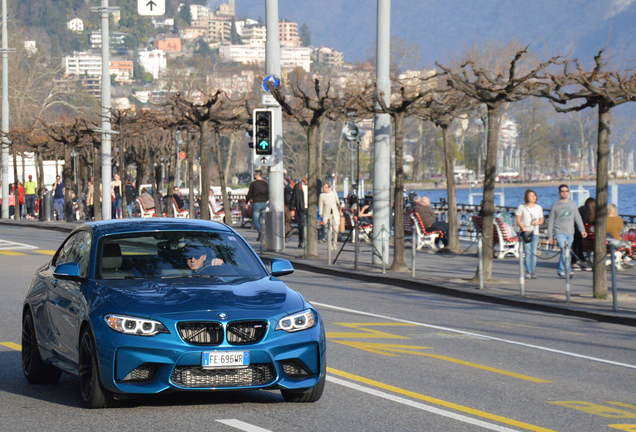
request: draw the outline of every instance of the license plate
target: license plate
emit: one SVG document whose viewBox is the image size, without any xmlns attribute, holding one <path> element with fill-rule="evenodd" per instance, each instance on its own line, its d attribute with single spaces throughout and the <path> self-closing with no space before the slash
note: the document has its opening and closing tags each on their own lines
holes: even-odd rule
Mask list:
<svg viewBox="0 0 636 432">
<path fill-rule="evenodd" d="M 243 351 L 212 351 L 210 352 L 202 352 L 202 368 L 240 368 L 249 366 L 250 362 L 249 352 Z"/>
</svg>

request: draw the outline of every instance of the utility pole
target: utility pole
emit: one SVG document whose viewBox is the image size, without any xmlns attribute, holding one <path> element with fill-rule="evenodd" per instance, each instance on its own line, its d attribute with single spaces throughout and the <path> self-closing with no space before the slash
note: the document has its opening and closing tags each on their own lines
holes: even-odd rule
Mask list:
<svg viewBox="0 0 636 432">
<path fill-rule="evenodd" d="M 9 65 L 8 58 L 9 52 L 13 51 L 8 48 L 8 36 L 7 23 L 8 21 L 7 0 L 2 0 L 2 48 L 0 51 L 2 55 L 2 122 L 1 127 L 2 135 L 1 142 L 2 188 L 2 202 L 1 217 L 4 219 L 9 219 L 9 148 L 10 142 L 8 137 L 9 129 L 9 98 L 8 94 L 9 80 Z"/>
<path fill-rule="evenodd" d="M 284 214 L 284 173 L 283 153 L 284 149 L 282 131 L 282 109 L 278 103 L 271 105 L 272 117 L 273 162 L 270 169 L 269 182 L 269 198 L 271 217 L 266 223 L 270 224 L 267 231 L 274 232 L 270 238 L 272 242 L 267 242 L 268 250 L 279 252 L 283 250 L 285 245 Z M 280 50 L 278 0 L 266 0 L 266 17 L 267 31 L 266 54 L 266 71 L 269 76 L 280 77 L 281 73 L 280 56 Z"/>
<path fill-rule="evenodd" d="M 374 169 L 373 192 L 373 244 L 376 250 L 381 251 L 382 258 L 373 254 L 373 264 L 388 263 L 389 257 L 388 239 L 383 239 L 391 230 L 390 188 L 391 184 L 391 119 L 389 114 L 375 114 L 374 123 Z M 377 0 L 377 62 L 376 66 L 377 86 L 377 91 L 384 100 L 386 107 L 390 105 L 391 92 L 390 69 L 390 38 L 391 0 Z"/>
<path fill-rule="evenodd" d="M 102 168 L 102 216 L 103 220 L 108 220 L 112 218 L 111 209 L 112 204 L 110 196 L 112 172 L 112 155 L 111 136 L 113 132 L 111 128 L 111 86 L 109 69 L 110 57 L 109 17 L 112 12 L 118 10 L 116 7 L 110 8 L 108 0 L 101 0 L 101 7 L 91 8 L 91 10 L 100 14 L 101 20 L 102 54 L 101 98 L 101 128 L 95 131 L 102 134 L 101 146 Z"/>
</svg>

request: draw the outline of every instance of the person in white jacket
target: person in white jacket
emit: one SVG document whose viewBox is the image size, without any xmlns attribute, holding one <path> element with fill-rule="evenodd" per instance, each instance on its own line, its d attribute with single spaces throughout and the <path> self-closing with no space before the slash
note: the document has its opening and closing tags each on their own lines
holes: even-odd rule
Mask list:
<svg viewBox="0 0 636 432">
<path fill-rule="evenodd" d="M 326 183 L 322 187 L 322 192 L 319 197 L 319 214 L 325 226 L 325 228 L 330 227 L 327 233 L 328 244 L 331 249 L 335 249 L 337 246 L 337 241 L 340 222 L 340 203 L 336 192 L 332 189 L 330 184 Z"/>
</svg>

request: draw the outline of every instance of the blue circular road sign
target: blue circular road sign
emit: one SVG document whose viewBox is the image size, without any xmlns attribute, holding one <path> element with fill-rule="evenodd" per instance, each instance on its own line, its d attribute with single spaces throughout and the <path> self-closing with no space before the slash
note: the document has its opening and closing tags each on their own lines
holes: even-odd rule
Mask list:
<svg viewBox="0 0 636 432">
<path fill-rule="evenodd" d="M 262 87 L 265 92 L 269 92 L 272 88 L 276 88 L 276 89 L 280 88 L 281 81 L 280 78 L 279 78 L 274 75 L 269 75 L 264 78 L 262 83 Z"/>
</svg>

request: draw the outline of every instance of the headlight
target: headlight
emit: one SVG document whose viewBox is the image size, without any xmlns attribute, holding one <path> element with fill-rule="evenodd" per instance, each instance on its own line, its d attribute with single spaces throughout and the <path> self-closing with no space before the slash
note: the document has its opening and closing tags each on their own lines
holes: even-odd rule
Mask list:
<svg viewBox="0 0 636 432">
<path fill-rule="evenodd" d="M 300 313 L 288 316 L 280 319 L 276 328 L 278 330 L 283 330 L 289 332 L 294 332 L 308 329 L 314 326 L 316 322 L 316 320 L 313 312 L 309 309 Z"/>
<path fill-rule="evenodd" d="M 168 329 L 160 322 L 151 320 L 127 316 L 113 315 L 106 315 L 105 320 L 108 326 L 112 329 L 121 333 L 144 336 L 153 336 L 159 333 L 169 333 Z"/>
</svg>

